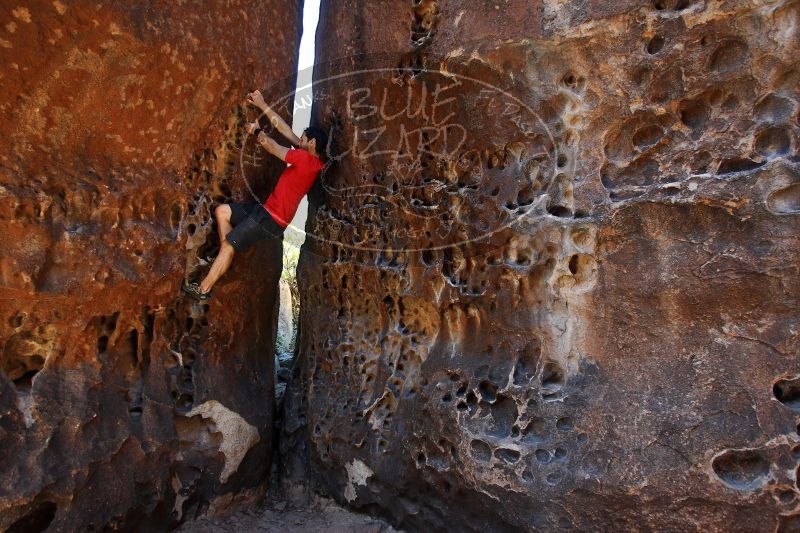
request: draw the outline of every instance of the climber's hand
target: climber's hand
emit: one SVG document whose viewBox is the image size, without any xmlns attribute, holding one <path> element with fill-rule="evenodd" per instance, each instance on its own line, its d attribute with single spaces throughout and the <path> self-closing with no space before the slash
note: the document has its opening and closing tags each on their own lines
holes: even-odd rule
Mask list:
<svg viewBox="0 0 800 533">
<path fill-rule="evenodd" d="M 255 129 L 259 127 L 258 123 L 256 122 L 252 122 L 254 123 L 249 123 L 246 125 L 246 129 L 247 133 L 252 135 L 254 133 Z"/>
<path fill-rule="evenodd" d="M 267 134 L 262 131 L 263 132 L 260 132 L 257 139 L 259 143 L 262 147 L 266 147 L 266 146 L 271 140 L 271 139 Z"/>
<path fill-rule="evenodd" d="M 247 95 L 247 102 L 261 109 L 263 109 L 267 106 L 263 96 L 259 90 L 255 90 Z"/>
</svg>

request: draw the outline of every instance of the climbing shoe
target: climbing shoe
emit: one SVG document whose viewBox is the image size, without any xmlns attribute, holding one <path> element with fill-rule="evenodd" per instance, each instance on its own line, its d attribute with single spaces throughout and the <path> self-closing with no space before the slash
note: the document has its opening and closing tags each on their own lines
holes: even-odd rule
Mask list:
<svg viewBox="0 0 800 533">
<path fill-rule="evenodd" d="M 187 284 L 185 280 L 182 286 L 182 291 L 200 301 L 206 301 L 210 299 L 213 292 L 213 290 L 206 293 L 201 291 L 200 284 L 196 283 L 188 283 Z"/>
</svg>

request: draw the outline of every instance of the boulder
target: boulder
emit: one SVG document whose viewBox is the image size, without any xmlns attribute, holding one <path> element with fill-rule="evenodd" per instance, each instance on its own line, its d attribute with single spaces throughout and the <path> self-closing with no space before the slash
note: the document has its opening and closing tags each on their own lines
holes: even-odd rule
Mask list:
<svg viewBox="0 0 800 533">
<path fill-rule="evenodd" d="M 284 165 L 266 158 L 243 133 L 243 124 L 256 116 L 242 104 L 247 91 L 263 87 L 268 101 L 277 101 L 294 89 L 301 2 L 126 2 L 35 1 L 7 3 L 0 17 L 0 78 L 0 267 L 0 530 L 21 531 L 161 530 L 202 513 L 220 513 L 240 501 L 252 501 L 263 493 L 272 451 L 273 358 L 276 323 L 274 309 L 280 273 L 280 243 L 265 243 L 237 256 L 209 302 L 200 303 L 180 294 L 182 280 L 199 281 L 220 246 L 212 210 L 222 202 L 264 200 Z"/>
<path fill-rule="evenodd" d="M 383 513 L 403 529 L 475 531 L 635 530 L 788 531 L 800 528 L 798 505 L 800 339 L 798 331 L 800 192 L 798 57 L 800 6 L 797 2 L 714 2 L 708 1 L 600 2 L 422 0 L 409 2 L 324 2 L 316 51 L 314 119 L 332 129 L 331 166 L 310 198 L 308 237 L 300 258 L 301 319 L 295 375 L 285 396 L 284 470 L 353 507 Z"/>
</svg>

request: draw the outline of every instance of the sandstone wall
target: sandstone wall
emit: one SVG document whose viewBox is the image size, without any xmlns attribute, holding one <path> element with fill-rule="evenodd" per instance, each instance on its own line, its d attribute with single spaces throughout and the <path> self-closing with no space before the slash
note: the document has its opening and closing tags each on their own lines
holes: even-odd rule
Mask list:
<svg viewBox="0 0 800 533">
<path fill-rule="evenodd" d="M 180 295 L 182 279 L 199 280 L 220 243 L 209 217 L 217 202 L 249 199 L 244 174 L 262 200 L 283 167 L 276 161 L 252 161 L 252 143 L 239 155 L 246 112 L 242 104 L 246 91 L 268 85 L 267 98 L 273 101 L 292 90 L 300 28 L 300 2 L 186 1 L 99 2 L 49 1 L 3 2 L 0 18 L 0 270 L 0 530 L 88 531 L 102 528 L 156 531 L 205 511 L 219 512 L 239 498 L 257 497 L 268 474 L 272 447 L 274 305 L 280 268 L 280 245 L 273 243 L 242 253 L 217 287 L 213 300 L 203 305 Z"/>
<path fill-rule="evenodd" d="M 798 486 L 800 369 L 798 334 L 800 175 L 798 140 L 800 3 L 792 1 L 701 1 L 611 2 L 389 0 L 324 2 L 320 21 L 315 116 L 334 129 L 333 164 L 313 198 L 301 268 L 300 364 L 286 402 L 287 472 L 298 477 L 306 467 L 316 485 L 354 507 L 384 513 L 408 530 L 710 530 L 787 531 L 800 529 Z"/>
</svg>

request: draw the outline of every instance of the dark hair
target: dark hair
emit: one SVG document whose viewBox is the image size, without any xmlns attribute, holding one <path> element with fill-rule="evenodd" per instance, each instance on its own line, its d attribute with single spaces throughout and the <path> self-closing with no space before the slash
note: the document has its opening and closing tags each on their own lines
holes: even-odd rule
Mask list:
<svg viewBox="0 0 800 533">
<path fill-rule="evenodd" d="M 303 131 L 310 142 L 312 139 L 316 140 L 316 151 L 321 157 L 325 157 L 328 141 L 328 136 L 324 130 L 316 126 L 310 126 Z"/>
</svg>

